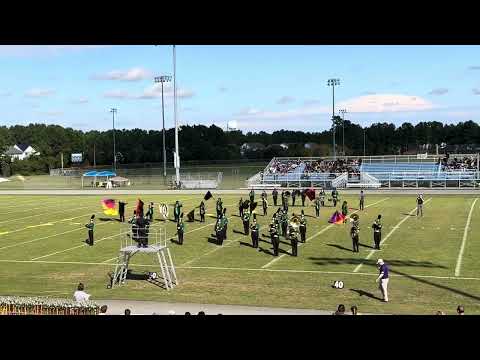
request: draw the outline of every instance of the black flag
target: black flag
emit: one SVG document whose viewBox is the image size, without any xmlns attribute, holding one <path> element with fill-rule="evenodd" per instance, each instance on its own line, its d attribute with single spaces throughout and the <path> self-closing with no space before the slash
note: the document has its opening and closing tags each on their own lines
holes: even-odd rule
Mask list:
<svg viewBox="0 0 480 360">
<path fill-rule="evenodd" d="M 256 209 L 254 208 L 256 208 L 258 204 L 257 202 L 254 202 L 250 204 L 250 210 L 252 211 Z"/>
<path fill-rule="evenodd" d="M 188 221 L 190 222 L 194 222 L 194 210 L 191 210 L 187 215 Z"/>
<path fill-rule="evenodd" d="M 250 205 L 250 200 L 245 200 L 242 205 L 243 210 L 244 209 L 248 209 Z"/>
<path fill-rule="evenodd" d="M 207 191 L 207 192 L 204 197 L 205 202 L 206 201 L 213 197 L 213 196 L 210 191 Z"/>
</svg>

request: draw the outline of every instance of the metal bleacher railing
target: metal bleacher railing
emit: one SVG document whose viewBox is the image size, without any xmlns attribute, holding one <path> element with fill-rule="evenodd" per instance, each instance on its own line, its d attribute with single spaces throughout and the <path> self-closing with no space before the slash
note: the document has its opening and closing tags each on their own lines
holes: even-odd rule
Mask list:
<svg viewBox="0 0 480 360">
<path fill-rule="evenodd" d="M 336 159 L 359 161 L 358 172 L 354 173 L 305 172 L 305 162 L 326 160 L 330 162 L 333 158 L 323 158 L 305 157 L 273 158 L 263 173 L 259 173 L 247 180 L 247 186 L 252 187 L 256 185 L 266 186 L 272 184 L 289 187 L 364 187 L 409 187 L 413 186 L 420 187 L 476 187 L 480 186 L 479 154 L 475 154 L 477 169 L 449 170 L 443 170 L 440 161 L 444 155 L 404 155 L 353 157 L 342 157 Z M 270 173 L 276 162 L 285 163 L 290 161 L 300 161 L 299 165 L 285 173 Z M 450 159 L 456 158 L 461 159 L 465 156 L 471 157 L 472 154 L 451 154 Z"/>
</svg>

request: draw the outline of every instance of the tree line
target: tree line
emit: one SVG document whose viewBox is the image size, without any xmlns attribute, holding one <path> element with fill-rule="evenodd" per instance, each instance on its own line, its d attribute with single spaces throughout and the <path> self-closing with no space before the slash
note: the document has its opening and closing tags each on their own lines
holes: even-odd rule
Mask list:
<svg viewBox="0 0 480 360">
<path fill-rule="evenodd" d="M 226 131 L 214 125 L 208 127 L 203 125 L 184 125 L 179 129 L 179 140 L 181 161 L 211 161 L 216 160 L 233 161 L 243 159 L 262 159 L 269 160 L 275 156 L 328 156 L 332 154 L 332 131 L 312 132 L 281 130 L 268 133 L 263 131 L 257 132 Z M 5 176 L 5 171 L 18 174 L 46 173 L 51 168 L 59 168 L 61 164 L 61 155 L 63 152 L 65 168 L 71 166 L 70 159 L 71 153 L 84 153 L 82 166 L 109 165 L 113 163 L 113 130 L 101 131 L 82 131 L 57 125 L 31 124 L 26 126 L 17 125 L 9 127 L 0 126 L 0 151 L 1 155 L 11 145 L 22 143 L 31 144 L 41 155 L 27 160 L 11 162 L 8 157 L 2 156 L 2 168 Z M 347 120 L 342 124 L 341 118 L 336 117 L 336 132 L 337 154 L 342 153 L 343 133 L 346 155 L 363 155 L 365 138 L 365 154 L 373 155 L 416 153 L 423 144 L 438 144 L 445 143 L 449 145 L 480 144 L 480 126 L 473 121 L 462 122 L 455 124 L 443 124 L 439 122 L 422 122 L 415 125 L 406 122 L 399 126 L 389 123 L 374 123 L 366 129 Z M 115 131 L 117 158 L 117 164 L 148 163 L 163 163 L 162 131 L 137 129 Z M 166 130 L 166 156 L 169 163 L 173 163 L 174 139 L 174 128 Z M 243 143 L 262 143 L 266 148 L 255 151 L 240 152 Z M 304 143 L 313 143 L 318 145 L 306 149 Z M 284 149 L 278 144 L 287 144 L 289 149 Z"/>
</svg>

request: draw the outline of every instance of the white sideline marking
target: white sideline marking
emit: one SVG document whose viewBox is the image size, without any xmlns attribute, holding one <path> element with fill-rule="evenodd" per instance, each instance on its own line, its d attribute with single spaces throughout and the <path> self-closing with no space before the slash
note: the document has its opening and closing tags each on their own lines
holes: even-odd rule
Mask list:
<svg viewBox="0 0 480 360">
<path fill-rule="evenodd" d="M 337 224 L 331 224 L 329 225 L 312 236 L 306 239 L 306 244 L 310 240 L 316 237 Z M 262 269 L 266 269 L 274 263 L 279 260 L 286 255 L 285 253 L 281 255 L 277 257 L 276 257 L 268 263 L 262 266 Z M 390 198 L 385 198 L 381 200 L 369 205 L 365 206 L 365 208 L 376 205 L 377 204 L 389 199 Z M 300 243 L 299 242 L 298 247 L 302 246 L 304 243 Z M 357 210 L 353 212 L 352 213 L 352 214 L 357 212 L 361 210 Z M 289 253 L 291 252 L 286 252 Z"/>
<path fill-rule="evenodd" d="M 89 213 L 80 215 L 76 217 L 58 220 L 53 222 L 42 223 L 34 225 L 30 225 L 24 228 L 19 229 L 0 233 L 0 236 L 3 235 L 14 233 L 26 230 L 37 227 L 50 226 L 54 225 L 54 224 L 62 222 L 79 218 L 84 217 L 85 217 L 92 214 L 90 211 Z M 93 214 L 103 214 L 103 212 L 97 212 Z M 82 224 L 76 223 L 80 225 Z"/>
<path fill-rule="evenodd" d="M 197 257 L 186 262 L 181 266 L 183 266 L 187 265 L 193 262 L 198 260 L 203 257 L 209 255 L 234 243 L 239 241 L 244 237 L 239 237 L 233 240 L 230 240 L 225 243 L 225 246 L 218 246 L 211 250 Z"/>
<path fill-rule="evenodd" d="M 473 202 L 469 212 L 463 235 L 462 242 L 456 265 L 455 272 L 455 276 L 459 276 L 460 274 L 461 267 L 463 255 L 467 238 L 467 236 L 472 215 L 474 207 L 478 199 L 477 197 Z"/>
<path fill-rule="evenodd" d="M 325 274 L 361 275 L 366 276 L 379 276 L 375 273 L 347 272 L 325 271 L 317 270 L 301 270 L 279 269 L 246 268 L 217 267 L 199 266 L 176 266 L 175 268 L 180 269 L 203 270 L 218 270 L 241 271 L 279 272 L 290 273 L 302 273 Z M 0 263 L 24 263 L 47 264 L 82 265 L 91 265 L 114 266 L 117 264 L 100 263 L 92 262 L 45 261 L 19 260 L 0 259 Z M 391 274 L 389 275 L 393 277 L 406 277 L 427 278 L 453 280 L 469 280 L 480 281 L 480 278 L 474 277 L 461 277 L 443 276 L 423 275 L 407 274 L 409 275 Z M 140 264 L 132 263 L 131 266 L 148 267 L 155 267 L 155 264 Z"/>
<path fill-rule="evenodd" d="M 76 249 L 81 247 L 90 246 L 90 245 L 86 244 L 77 245 L 77 246 L 54 252 L 53 253 L 38 257 L 31 259 L 33 261 L 44 258 L 48 257 L 61 253 Z M 123 234 L 121 233 L 113 235 L 106 237 L 104 237 L 94 242 L 95 244 L 107 239 L 113 238 L 119 236 Z"/>
<path fill-rule="evenodd" d="M 37 207 L 33 208 L 28 208 L 23 210 L 15 211 L 9 211 L 5 213 L 1 212 L 0 211 L 0 216 L 14 214 L 20 213 L 29 212 L 33 210 L 43 209 L 47 208 L 67 206 L 71 206 L 71 200 L 69 201 L 65 201 L 55 200 L 54 202 L 42 203 L 42 206 Z M 91 203 L 92 199 L 89 199 L 87 203 L 87 201 L 81 201 L 80 204 L 84 205 L 87 204 Z M 16 204 L 15 208 L 23 207 L 23 204 Z M 79 203 L 76 203 L 76 205 L 79 205 Z"/>
<path fill-rule="evenodd" d="M 21 221 L 25 219 L 31 218 L 33 217 L 44 216 L 47 214 L 43 212 L 43 213 L 28 216 L 19 218 L 12 219 L 0 222 L 0 224 L 2 224 L 12 222 Z M 48 212 L 48 215 L 58 213 L 64 212 L 68 212 L 69 211 L 65 209 L 61 209 L 63 210 L 60 210 L 52 212 Z M 70 210 L 73 211 L 90 208 L 94 207 L 92 206 L 83 206 L 85 207 L 81 207 L 74 209 Z"/>
<path fill-rule="evenodd" d="M 9 248 L 16 247 L 21 245 L 30 243 L 58 236 L 77 231 L 82 230 L 84 230 L 84 227 L 82 227 L 75 229 L 66 231 L 61 233 L 54 234 L 47 236 L 26 241 L 2 247 L 0 247 L 0 250 L 8 249 Z M 101 224 L 95 225 L 98 226 L 105 225 L 110 223 L 112 222 L 106 222 Z"/>
<path fill-rule="evenodd" d="M 395 231 L 397 229 L 401 226 L 401 224 L 407 220 L 417 209 L 417 207 L 416 207 L 410 211 L 409 214 L 404 217 L 387 235 L 381 240 L 380 245 L 382 245 Z M 371 250 L 370 252 L 364 260 L 368 260 L 378 250 Z M 354 269 L 353 273 L 357 273 L 363 265 L 363 263 L 361 263 Z M 424 204 L 428 203 L 432 198 L 427 199 Z"/>
</svg>

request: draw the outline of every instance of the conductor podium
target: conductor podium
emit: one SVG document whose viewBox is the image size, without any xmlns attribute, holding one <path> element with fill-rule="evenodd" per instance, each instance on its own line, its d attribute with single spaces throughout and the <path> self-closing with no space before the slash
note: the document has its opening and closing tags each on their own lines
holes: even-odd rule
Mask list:
<svg viewBox="0 0 480 360">
<path fill-rule="evenodd" d="M 114 273 L 111 280 L 111 287 L 125 284 L 132 258 L 137 254 L 146 254 L 154 257 L 154 261 L 159 263 L 160 271 L 156 277 L 155 282 L 160 283 L 162 282 L 167 290 L 173 289 L 174 286 L 178 285 L 178 281 L 175 270 L 170 251 L 167 245 L 167 239 L 165 225 L 140 226 L 125 224 L 120 234 L 121 244 Z"/>
</svg>

